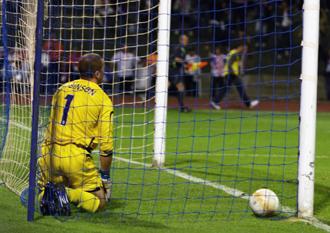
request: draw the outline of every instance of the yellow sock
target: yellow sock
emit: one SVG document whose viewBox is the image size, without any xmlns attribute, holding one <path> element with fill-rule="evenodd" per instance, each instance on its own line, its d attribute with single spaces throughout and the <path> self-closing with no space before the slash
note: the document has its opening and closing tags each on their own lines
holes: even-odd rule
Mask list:
<svg viewBox="0 0 330 233">
<path fill-rule="evenodd" d="M 66 189 L 70 202 L 77 204 L 78 208 L 81 208 L 89 212 L 96 212 L 98 209 L 100 202 L 100 200 L 94 195 L 92 193 L 86 192 L 81 189 L 76 189 L 66 188 Z"/>
</svg>

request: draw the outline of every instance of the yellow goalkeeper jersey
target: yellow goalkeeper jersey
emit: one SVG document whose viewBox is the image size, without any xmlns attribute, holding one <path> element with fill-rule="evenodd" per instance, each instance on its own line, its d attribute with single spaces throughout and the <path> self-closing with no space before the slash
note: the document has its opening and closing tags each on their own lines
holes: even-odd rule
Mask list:
<svg viewBox="0 0 330 233">
<path fill-rule="evenodd" d="M 94 149 L 99 143 L 99 148 L 102 154 L 113 150 L 113 126 L 112 122 L 113 112 L 113 106 L 111 100 L 105 93 L 96 83 L 81 79 L 79 79 L 65 84 L 59 88 L 53 97 L 52 102 L 52 107 L 44 144 L 43 146 L 49 146 L 54 143 L 60 145 L 75 144 L 80 147 L 91 149 Z"/>
</svg>

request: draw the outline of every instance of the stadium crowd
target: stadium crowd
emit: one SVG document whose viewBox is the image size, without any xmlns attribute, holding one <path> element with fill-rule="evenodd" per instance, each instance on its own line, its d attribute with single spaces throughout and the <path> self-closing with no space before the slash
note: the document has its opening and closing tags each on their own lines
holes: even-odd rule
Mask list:
<svg viewBox="0 0 330 233">
<path fill-rule="evenodd" d="M 224 88 L 224 70 L 227 56 L 237 43 L 243 44 L 250 50 L 268 49 L 276 46 L 276 56 L 279 61 L 284 60 L 291 56 L 292 36 L 292 30 L 301 23 L 302 0 L 292 2 L 290 8 L 286 1 L 264 1 L 256 5 L 256 1 L 241 0 L 223 1 L 208 1 L 172 0 L 172 25 L 170 73 L 171 90 L 177 91 L 180 108 L 184 110 L 183 96 L 187 95 L 198 96 L 202 94 L 200 77 L 202 73 L 208 73 L 210 78 L 210 102 L 212 107 L 218 109 L 218 101 L 223 93 L 219 93 L 219 89 Z M 150 49 L 149 57 L 139 57 L 136 47 L 129 44 L 121 43 L 110 57 L 105 57 L 106 65 L 105 69 L 106 81 L 104 87 L 108 93 L 112 93 L 137 91 L 142 98 L 148 98 L 154 94 L 153 86 L 155 78 L 157 54 L 154 48 Z M 82 41 L 71 41 L 69 46 L 58 33 L 47 31 L 43 45 L 41 92 L 47 95 L 52 95 L 59 84 L 79 78 L 77 63 L 81 55 Z M 20 8 L 12 1 L 8 1 L 8 20 L 12 21 L 8 29 L 8 44 L 9 49 L 8 66 L 10 76 L 19 82 L 27 82 L 30 67 L 22 57 L 26 56 L 19 48 L 19 43 L 15 37 L 20 24 L 15 24 Z M 330 29 L 327 23 L 330 17 L 330 2 L 322 0 L 320 32 L 320 70 L 324 77 L 324 85 L 327 100 L 330 100 L 330 45 L 328 41 Z M 90 14 L 96 11 L 96 24 L 103 27 L 109 25 L 115 15 L 120 15 L 127 11 L 131 12 L 129 19 L 119 18 L 119 24 L 122 20 L 123 25 L 137 20 L 138 14 L 134 12 L 135 4 L 116 4 L 116 1 L 108 0 L 90 1 L 96 6 Z M 147 29 L 143 26 L 138 27 L 133 22 L 124 32 L 134 34 Z M 246 52 L 241 54 L 240 75 L 245 73 Z M 147 9 L 154 4 L 154 0 L 145 0 L 140 3 L 141 9 Z M 3 50 L 1 50 L 0 59 L 1 77 L 3 81 L 4 73 Z M 59 24 L 55 19 L 45 22 L 57 29 Z M 182 46 L 181 39 L 183 34 L 188 39 L 187 45 Z M 200 65 L 204 62 L 208 62 L 207 67 Z M 178 81 L 174 76 L 184 77 Z M 73 14 L 68 8 L 66 14 Z M 185 51 L 180 53 L 183 46 Z M 272 35 L 275 30 L 277 35 Z M 113 82 L 119 84 L 113 86 Z M 143 13 L 139 17 L 143 17 Z"/>
</svg>

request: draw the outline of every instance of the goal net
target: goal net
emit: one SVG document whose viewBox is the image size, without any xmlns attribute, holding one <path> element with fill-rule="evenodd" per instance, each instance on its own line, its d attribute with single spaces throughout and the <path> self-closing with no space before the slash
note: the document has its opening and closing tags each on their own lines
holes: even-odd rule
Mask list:
<svg viewBox="0 0 330 233">
<path fill-rule="evenodd" d="M 23 1 L 1 1 L 1 25 L 2 29 L 1 34 L 1 117 L 1 133 L 2 139 L 0 161 L 0 178 L 8 188 L 18 194 L 28 185 L 29 168 L 30 154 L 29 154 L 31 130 L 31 92 L 33 85 L 33 73 L 35 42 L 36 17 L 37 13 L 36 3 L 33 1 L 21 2 Z"/>
<path fill-rule="evenodd" d="M 43 143 L 45 130 L 48 125 L 52 98 L 58 88 L 68 82 L 79 79 L 78 60 L 85 53 L 97 53 L 103 57 L 105 66 L 103 89 L 112 100 L 114 108 L 114 159 L 110 172 L 113 183 L 112 199 L 107 208 L 95 216 L 124 218 L 133 217 L 159 221 L 183 218 L 194 220 L 245 217 L 251 215 L 248 205 L 249 196 L 257 189 L 266 188 L 273 190 L 278 196 L 282 206 L 281 213 L 285 215 L 296 214 L 299 118 L 302 12 L 300 2 L 270 1 L 172 1 L 171 24 L 169 46 L 158 42 L 169 34 L 163 34 L 158 23 L 165 14 L 159 14 L 160 1 L 154 0 L 102 0 L 69 1 L 59 0 L 49 0 L 44 3 L 42 62 L 40 81 L 40 96 L 33 98 L 40 98 L 39 131 L 38 146 Z M 30 138 L 31 130 L 31 94 L 35 45 L 36 3 L 24 4 L 19 1 L 6 1 L 8 5 L 2 18 L 2 46 L 3 61 L 2 84 L 1 133 L 3 140 L 0 164 L 0 178 L 7 186 L 18 194 L 27 187 Z M 156 75 L 164 58 L 168 64 L 169 76 L 167 93 L 167 81 Z M 164 150 L 163 167 L 152 167 L 155 162 L 154 153 Z M 158 133 L 157 124 L 165 125 L 166 133 L 155 141 L 154 135 Z M 159 57 L 161 46 L 169 47 L 169 56 Z M 168 101 L 156 99 L 158 92 L 168 95 Z M 92 156 L 98 167 L 99 152 L 95 149 Z M 165 123 L 154 117 L 158 115 L 168 116 Z M 14 64 L 18 74 L 14 77 Z"/>
</svg>

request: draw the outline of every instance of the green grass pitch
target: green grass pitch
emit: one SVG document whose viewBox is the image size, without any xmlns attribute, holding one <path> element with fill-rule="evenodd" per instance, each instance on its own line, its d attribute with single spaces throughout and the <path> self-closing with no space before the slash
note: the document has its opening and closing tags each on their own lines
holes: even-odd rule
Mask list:
<svg viewBox="0 0 330 233">
<path fill-rule="evenodd" d="M 153 114 L 142 115 L 139 111 L 117 109 L 118 116 L 123 113 L 123 117 L 116 117 L 116 147 L 125 148 L 117 152 L 117 159 L 113 162 L 112 174 L 114 185 L 113 201 L 105 211 L 93 215 L 73 209 L 74 215 L 69 218 L 42 217 L 36 214 L 36 220 L 32 223 L 26 222 L 26 209 L 21 205 L 18 197 L 3 187 L 0 188 L 0 221 L 2 222 L 0 232 L 208 232 L 323 232 L 318 229 L 305 223 L 298 222 L 293 218 L 287 218 L 290 214 L 270 219 L 261 219 L 253 216 L 247 205 L 247 199 L 234 197 L 220 189 L 179 177 L 175 172 L 181 172 L 195 178 L 232 188 L 249 194 L 261 187 L 271 188 L 277 193 L 283 205 L 295 210 L 297 187 L 296 177 L 297 173 L 298 120 L 297 113 L 242 111 L 222 111 L 218 112 L 203 110 L 199 110 L 190 114 L 179 114 L 174 110 L 168 110 L 166 171 L 150 168 L 152 149 L 152 124 L 143 127 L 143 122 L 153 122 Z M 327 139 L 330 132 L 330 113 L 318 113 L 317 125 L 315 204 L 315 214 L 317 218 L 328 224 L 330 223 L 330 180 L 329 175 L 330 153 L 327 147 Z M 151 135 L 142 139 L 139 135 Z M 130 127 L 133 121 L 136 126 Z M 147 145 L 144 149 L 140 145 Z"/>
</svg>

